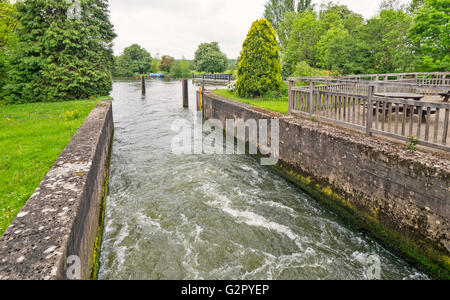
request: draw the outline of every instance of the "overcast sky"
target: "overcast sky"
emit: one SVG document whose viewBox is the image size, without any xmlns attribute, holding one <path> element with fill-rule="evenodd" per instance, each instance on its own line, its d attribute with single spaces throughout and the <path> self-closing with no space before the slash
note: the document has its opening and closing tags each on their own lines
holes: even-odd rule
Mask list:
<svg viewBox="0 0 450 300">
<path fill-rule="evenodd" d="M 136 43 L 147 49 L 154 56 L 170 55 L 179 58 L 193 59 L 195 51 L 200 43 L 218 41 L 222 51 L 226 53 L 229 58 L 238 58 L 244 40 L 253 21 L 263 16 L 265 0 L 110 0 L 111 19 L 118 35 L 115 41 L 114 52 L 118 55 L 129 45 Z M 340 0 L 339 3 L 347 5 L 351 9 L 367 18 L 372 17 L 376 12 L 382 0 Z M 319 5 L 323 0 L 313 0 Z"/>
</svg>

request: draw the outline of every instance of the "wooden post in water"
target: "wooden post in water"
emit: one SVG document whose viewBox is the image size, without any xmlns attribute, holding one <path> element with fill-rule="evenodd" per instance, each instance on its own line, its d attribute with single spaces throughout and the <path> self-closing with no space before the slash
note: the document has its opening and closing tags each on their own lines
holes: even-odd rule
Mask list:
<svg viewBox="0 0 450 300">
<path fill-rule="evenodd" d="M 141 79 L 141 87 L 142 95 L 145 96 L 146 94 L 145 80 L 145 76 L 142 76 Z"/>
<path fill-rule="evenodd" d="M 188 88 L 188 81 L 187 79 L 183 79 L 182 81 L 182 85 L 183 101 L 183 107 L 188 108 L 189 108 Z"/>
</svg>

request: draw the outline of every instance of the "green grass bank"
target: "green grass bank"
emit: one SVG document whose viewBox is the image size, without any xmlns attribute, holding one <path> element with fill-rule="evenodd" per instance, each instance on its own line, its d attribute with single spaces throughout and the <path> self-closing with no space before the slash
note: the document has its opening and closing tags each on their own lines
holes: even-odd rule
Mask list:
<svg viewBox="0 0 450 300">
<path fill-rule="evenodd" d="M 22 104 L 5 106 L 0 106 L 0 237 L 34 191 L 75 133 L 98 102 L 110 97 L 100 97 L 95 99 L 63 102 Z"/>
<path fill-rule="evenodd" d="M 256 98 L 252 99 L 239 97 L 236 92 L 231 92 L 225 89 L 218 89 L 216 90 L 212 90 L 213 93 L 219 96 L 233 100 L 239 102 L 258 107 L 277 112 L 284 114 L 288 114 L 288 95 L 283 95 L 279 97 L 273 97 L 265 96 L 267 97 Z"/>
</svg>

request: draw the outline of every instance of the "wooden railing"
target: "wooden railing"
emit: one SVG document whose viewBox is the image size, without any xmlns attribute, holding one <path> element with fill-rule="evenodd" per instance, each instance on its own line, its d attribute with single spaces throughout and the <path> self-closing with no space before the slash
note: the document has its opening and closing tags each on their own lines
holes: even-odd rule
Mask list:
<svg viewBox="0 0 450 300">
<path fill-rule="evenodd" d="M 312 78 L 314 77 L 301 77 L 299 78 L 288 78 L 288 82 L 302 82 L 308 84 L 314 82 L 318 90 L 334 91 L 336 92 L 358 94 L 362 95 L 367 94 L 367 90 L 369 85 L 375 86 L 375 92 L 378 93 L 384 92 L 419 93 L 425 95 L 438 95 L 438 94 L 450 91 L 450 84 L 446 85 L 432 85 L 403 82 L 393 81 L 368 81 L 346 80 L 324 77 Z"/>
<path fill-rule="evenodd" d="M 298 87 L 294 85 L 296 79 L 289 78 L 289 113 L 303 115 L 309 118 L 321 120 L 351 128 L 365 131 L 367 135 L 377 134 L 404 141 L 418 140 L 418 144 L 446 151 L 450 150 L 448 144 L 449 136 L 449 120 L 450 104 L 378 97 L 374 96 L 376 85 L 365 85 L 366 92 L 354 93 L 354 91 L 360 91 L 364 87 L 357 84 L 350 85 L 350 87 L 318 85 L 312 80 L 309 87 Z"/>
<path fill-rule="evenodd" d="M 382 74 L 351 75 L 341 76 L 337 79 L 343 80 L 360 81 L 370 81 L 399 82 L 416 84 L 427 85 L 450 85 L 450 72 L 436 72 L 432 73 L 404 73 Z"/>
<path fill-rule="evenodd" d="M 194 79 L 213 80 L 231 81 L 233 79 L 233 75 L 231 74 L 203 74 L 199 76 L 194 76 L 194 74 L 192 74 L 192 78 Z"/>
</svg>

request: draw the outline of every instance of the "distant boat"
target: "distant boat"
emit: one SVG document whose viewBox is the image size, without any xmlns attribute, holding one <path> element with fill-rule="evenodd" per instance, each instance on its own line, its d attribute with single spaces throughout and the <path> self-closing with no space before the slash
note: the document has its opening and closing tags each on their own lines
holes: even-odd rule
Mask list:
<svg viewBox="0 0 450 300">
<path fill-rule="evenodd" d="M 164 74 L 162 73 L 151 73 L 148 75 L 152 78 L 163 78 L 164 76 Z"/>
</svg>

